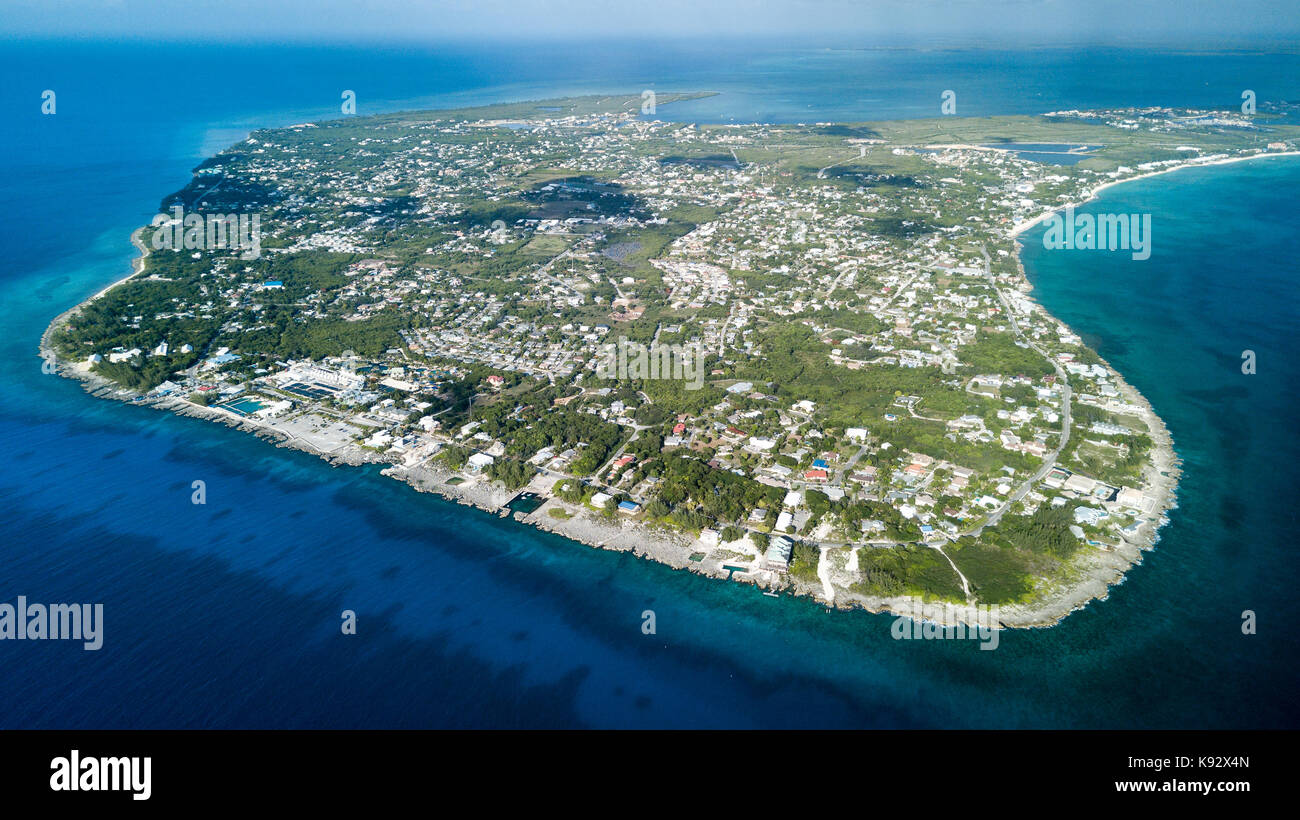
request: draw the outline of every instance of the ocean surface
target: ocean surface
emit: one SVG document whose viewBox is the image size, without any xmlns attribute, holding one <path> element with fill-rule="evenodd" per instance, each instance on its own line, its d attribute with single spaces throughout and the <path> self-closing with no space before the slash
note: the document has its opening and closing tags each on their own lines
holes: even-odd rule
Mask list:
<svg viewBox="0 0 1300 820">
<path fill-rule="evenodd" d="M 0 727 L 1297 727 L 1300 711 L 1292 695 L 1298 669 L 1296 519 L 1300 376 L 1295 194 L 1300 162 L 1284 159 L 1178 172 L 1110 189 L 1087 210 L 1152 213 L 1154 253 L 1141 263 L 1122 253 L 1042 250 L 1040 230 L 1026 233 L 1025 263 L 1039 299 L 1098 348 L 1166 419 L 1186 468 L 1176 509 L 1160 543 L 1113 593 L 1051 629 L 1005 632 L 995 652 L 968 641 L 892 641 L 889 616 L 839 612 L 583 546 L 414 491 L 369 469 L 337 468 L 220 426 L 88 397 L 75 382 L 42 374 L 36 343 L 51 318 L 129 271 L 131 229 L 146 222 L 198 161 L 257 128 L 337 115 L 341 90 L 356 90 L 359 113 L 643 89 L 720 91 L 719 96 L 658 110 L 661 117 L 684 120 L 812 122 L 936 116 L 942 90 L 956 90 L 959 114 L 1004 114 L 1111 105 L 1235 105 L 1248 87 L 1262 100 L 1300 99 L 1300 59 L 1294 54 L 778 47 L 769 43 L 460 44 L 417 50 L 14 42 L 0 52 L 0 215 L 0 601 L 103 602 L 104 648 L 88 653 L 77 642 L 0 641 Z M 341 610 L 358 613 L 358 635 L 340 635 Z M 207 505 L 190 504 L 192 481 L 207 482 Z M 56 91 L 56 115 L 40 115 L 42 90 Z M 1259 634 L 1242 635 L 1242 611 L 1256 612 Z M 642 611 L 656 612 L 657 635 L 641 634 Z M 1257 352 L 1257 374 L 1240 372 L 1244 349 Z"/>
</svg>

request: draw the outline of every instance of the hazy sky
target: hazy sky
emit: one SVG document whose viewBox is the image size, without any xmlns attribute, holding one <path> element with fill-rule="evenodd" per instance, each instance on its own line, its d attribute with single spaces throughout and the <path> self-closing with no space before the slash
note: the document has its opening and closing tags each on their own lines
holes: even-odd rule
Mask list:
<svg viewBox="0 0 1300 820">
<path fill-rule="evenodd" d="M 1295 39 L 1300 28 L 1297 0 L 899 0 L 529 0 L 0 0 L 0 32 L 7 36 L 64 36 L 110 38 L 253 40 L 277 39 L 351 41 L 587 36 L 658 37 L 677 34 L 708 37 L 817 34 L 840 40 L 857 38 L 861 45 L 884 41 L 988 39 L 1042 42 L 1152 42 Z"/>
</svg>

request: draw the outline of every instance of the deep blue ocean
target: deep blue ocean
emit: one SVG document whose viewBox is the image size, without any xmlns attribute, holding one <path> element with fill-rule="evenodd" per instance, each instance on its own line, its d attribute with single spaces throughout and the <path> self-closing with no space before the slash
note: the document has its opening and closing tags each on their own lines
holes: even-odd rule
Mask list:
<svg viewBox="0 0 1300 820">
<path fill-rule="evenodd" d="M 8 42 L 0 53 L 0 328 L 0 601 L 103 602 L 104 648 L 88 653 L 77 642 L 0 641 L 0 727 L 1297 727 L 1300 716 L 1293 694 L 1300 656 L 1296 521 L 1300 379 L 1297 259 L 1299 161 L 1282 159 L 1179 172 L 1111 189 L 1088 209 L 1153 213 L 1153 256 L 1141 263 L 1122 253 L 1044 252 L 1037 231 L 1026 234 L 1026 264 L 1040 301 L 1094 344 L 1165 417 L 1186 467 L 1178 508 L 1157 549 L 1110 595 L 1049 630 L 1006 632 L 992 653 L 969 641 L 892 641 L 888 616 L 838 612 L 576 544 L 405 488 L 370 469 L 337 468 L 212 424 L 88 397 L 75 382 L 41 374 L 36 342 L 51 318 L 129 271 L 131 229 L 145 223 L 202 158 L 260 128 L 337 115 L 342 89 L 356 90 L 360 114 L 589 93 L 714 89 L 720 96 L 658 110 L 665 119 L 803 122 L 937 116 L 941 91 L 956 90 L 959 114 L 1004 114 L 1111 105 L 1236 105 L 1247 87 L 1261 100 L 1300 99 L 1298 53 L 776 47 L 770 43 L 512 43 L 415 49 Z M 340 635 L 341 610 L 358 612 L 358 635 Z M 194 479 L 207 482 L 207 505 L 189 503 Z M 57 114 L 40 114 L 42 90 L 57 92 Z M 1258 373 L 1240 374 L 1242 350 L 1256 351 Z M 1241 612 L 1257 613 L 1258 635 L 1242 635 Z M 641 634 L 641 612 L 656 611 L 657 635 Z"/>
</svg>

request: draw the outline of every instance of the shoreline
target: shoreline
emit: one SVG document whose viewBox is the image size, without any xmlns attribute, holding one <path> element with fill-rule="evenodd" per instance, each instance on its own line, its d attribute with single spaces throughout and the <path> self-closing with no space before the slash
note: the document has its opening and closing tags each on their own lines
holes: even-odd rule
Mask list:
<svg viewBox="0 0 1300 820">
<path fill-rule="evenodd" d="M 1233 157 L 1225 157 L 1209 162 L 1189 161 L 1183 164 L 1169 167 L 1103 183 L 1089 190 L 1081 200 L 1069 202 L 1050 209 L 1031 219 L 1022 221 L 1012 226 L 1007 235 L 1009 239 L 1017 239 L 1020 235 L 1041 222 L 1068 208 L 1078 208 L 1098 198 L 1101 193 L 1111 187 L 1165 174 L 1192 168 L 1206 168 L 1268 158 L 1283 157 L 1300 157 L 1300 151 L 1276 151 Z"/>
<path fill-rule="evenodd" d="M 1051 626 L 1095 600 L 1106 601 L 1111 587 L 1123 583 L 1129 570 L 1143 562 L 1143 553 L 1155 549 L 1160 540 L 1160 530 L 1170 522 L 1169 513 L 1178 508 L 1177 491 L 1182 472 L 1182 461 L 1176 451 L 1173 438 L 1165 423 L 1145 397 L 1127 381 L 1119 370 L 1098 354 L 1098 359 L 1110 373 L 1124 402 L 1139 408 L 1138 418 L 1145 424 L 1152 441 L 1149 463 L 1145 466 L 1139 490 L 1155 502 L 1153 510 L 1140 516 L 1141 523 L 1133 536 L 1121 535 L 1119 543 L 1108 550 L 1097 549 L 1077 555 L 1069 561 L 1070 570 L 1077 574 L 1071 582 L 1044 590 L 1036 601 L 1026 604 L 1005 605 L 1001 609 L 1004 614 L 1018 615 L 1028 627 Z M 1023 295 L 1061 327 L 1074 332 L 1066 323 L 1054 316 L 1033 297 L 1032 291 Z M 1017 268 L 1023 281 L 1028 280 L 1020 253 L 1021 243 L 1016 241 Z"/>
<path fill-rule="evenodd" d="M 1150 403 L 1111 362 L 1097 353 L 1100 362 L 1112 375 L 1124 402 L 1136 406 L 1152 440 L 1151 461 L 1143 472 L 1142 493 L 1156 500 L 1156 506 L 1139 527 L 1134 536 L 1123 536 L 1113 549 L 1085 554 L 1072 561 L 1082 578 L 1066 587 L 1047 590 L 1037 604 L 1008 606 L 1007 610 L 1029 621 L 1045 618 L 1051 620 L 1026 626 L 1050 626 L 1094 600 L 1107 600 L 1111 587 L 1123 583 L 1129 570 L 1143 562 L 1145 552 L 1154 550 L 1161 539 L 1160 531 L 1170 522 L 1169 514 L 1178 508 L 1178 487 L 1182 472 L 1182 459 L 1177 453 L 1172 434 Z M 1191 162 L 1104 183 L 1090 190 L 1084 198 L 1047 211 L 1037 217 L 1017 224 L 1007 234 L 1014 243 L 1017 268 L 1021 279 L 1028 287 L 1024 297 L 1063 328 L 1078 336 L 1066 323 L 1053 315 L 1033 295 L 1034 285 L 1029 281 L 1023 262 L 1023 235 L 1027 230 L 1067 208 L 1077 208 L 1096 200 L 1103 191 L 1119 185 L 1191 168 L 1221 166 L 1274 157 L 1300 157 L 1300 150 L 1221 158 L 1210 162 Z"/>
<path fill-rule="evenodd" d="M 713 578 L 728 579 L 731 574 L 720 566 L 726 560 L 691 561 L 690 555 L 708 551 L 697 540 L 685 535 L 621 519 L 605 520 L 586 508 L 551 496 L 530 514 L 514 511 L 504 514 L 506 504 L 520 493 L 530 489 L 544 494 L 556 480 L 540 474 L 530 483 L 516 490 L 507 490 L 489 481 L 470 480 L 456 486 L 445 482 L 458 474 L 446 468 L 422 463 L 409 467 L 352 443 L 327 451 L 290 434 L 271 423 L 218 408 L 199 405 L 176 396 L 146 396 L 112 382 L 79 365 L 53 359 L 53 352 L 44 347 L 41 354 L 57 362 L 58 374 L 79 381 L 90 396 L 173 413 L 178 416 L 214 422 L 255 437 L 278 448 L 294 450 L 320 459 L 332 467 L 382 465 L 381 475 L 404 483 L 419 493 L 433 493 L 441 498 L 548 532 L 589 547 L 621 552 Z M 787 589 L 785 585 L 754 577 L 734 578 L 766 590 Z M 570 515 L 566 518 L 552 517 L 548 511 L 559 508 Z M 75 308 L 59 316 L 74 315 Z"/>
<path fill-rule="evenodd" d="M 141 239 L 145 227 L 137 227 L 130 236 L 130 241 L 140 254 L 131 259 L 131 272 L 122 278 L 109 284 L 94 294 L 54 317 L 43 332 L 38 345 L 40 356 L 48 362 L 59 362 L 58 358 L 49 347 L 50 338 L 55 330 L 65 323 L 87 305 L 103 296 L 113 289 L 142 273 L 147 258 L 151 252 Z"/>
<path fill-rule="evenodd" d="M 530 483 L 513 492 L 476 479 L 455 486 L 446 483 L 455 473 L 423 463 L 408 467 L 351 443 L 326 452 L 281 430 L 274 425 L 175 397 L 146 397 L 90 372 L 88 363 L 61 361 L 49 345 L 53 333 L 90 303 L 143 272 L 149 250 L 140 239 L 143 227 L 132 232 L 131 241 L 140 254 L 131 261 L 131 272 L 54 318 L 40 337 L 39 352 L 56 373 L 82 382 L 84 391 L 98 398 L 107 398 L 225 424 L 282 447 L 314 455 L 332 465 L 384 464 L 381 475 L 401 481 L 419 492 L 425 492 L 545 531 L 590 547 L 624 552 L 708 577 L 747 583 L 765 590 L 805 596 L 830 609 L 911 616 L 918 599 L 912 596 L 875 597 L 853 592 L 846 585 L 832 584 L 829 600 L 821 580 L 810 581 L 763 571 L 733 573 L 723 567 L 727 557 L 692 562 L 691 555 L 711 551 L 695 538 L 628 520 L 604 520 L 585 508 L 551 496 L 531 513 L 503 512 L 504 505 L 525 489 L 545 494 L 556 480 L 539 473 Z M 1167 427 L 1148 402 L 1108 361 L 1100 360 L 1111 373 L 1124 401 L 1138 407 L 1154 444 L 1140 489 L 1157 503 L 1151 513 L 1145 513 L 1135 536 L 1125 536 L 1111 549 L 1093 549 L 1068 561 L 1069 580 L 1053 580 L 1029 603 L 998 606 L 1001 628 L 1050 628 L 1095 600 L 1106 600 L 1111 587 L 1123 582 L 1128 571 L 1143 561 L 1143 553 L 1156 547 L 1170 511 L 1176 509 L 1181 463 Z M 1031 227 L 1065 209 L 1087 203 L 1112 186 L 1193 167 L 1210 167 L 1270 157 L 1300 156 L 1300 150 L 1224 158 L 1211 162 L 1193 162 L 1104 183 L 1090 190 L 1081 202 L 1062 205 L 1012 227 L 1006 237 L 1014 242 L 1019 276 L 1028 289 L 1023 295 L 1059 327 L 1070 329 L 1035 299 L 1023 265 L 1021 235 Z M 974 625 L 978 614 L 969 604 L 944 604 L 955 621 Z M 822 561 L 828 563 L 831 554 L 852 555 L 850 549 L 840 547 L 825 552 Z M 552 509 L 563 509 L 568 517 L 551 517 Z M 836 567 L 825 570 L 830 578 Z"/>
</svg>

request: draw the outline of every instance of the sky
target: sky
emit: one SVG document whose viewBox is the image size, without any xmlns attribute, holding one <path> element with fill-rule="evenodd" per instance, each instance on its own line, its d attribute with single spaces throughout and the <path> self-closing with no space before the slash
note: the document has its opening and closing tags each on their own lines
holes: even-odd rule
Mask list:
<svg viewBox="0 0 1300 820">
<path fill-rule="evenodd" d="M 390 42 L 502 39 L 717 37 L 822 37 L 849 45 L 980 42 L 1233 44 L 1244 46 L 1300 39 L 1300 4 L 1293 0 L 929 0 L 179 0 L 0 0 L 0 35 L 9 38 L 58 38 L 244 41 Z"/>
</svg>

